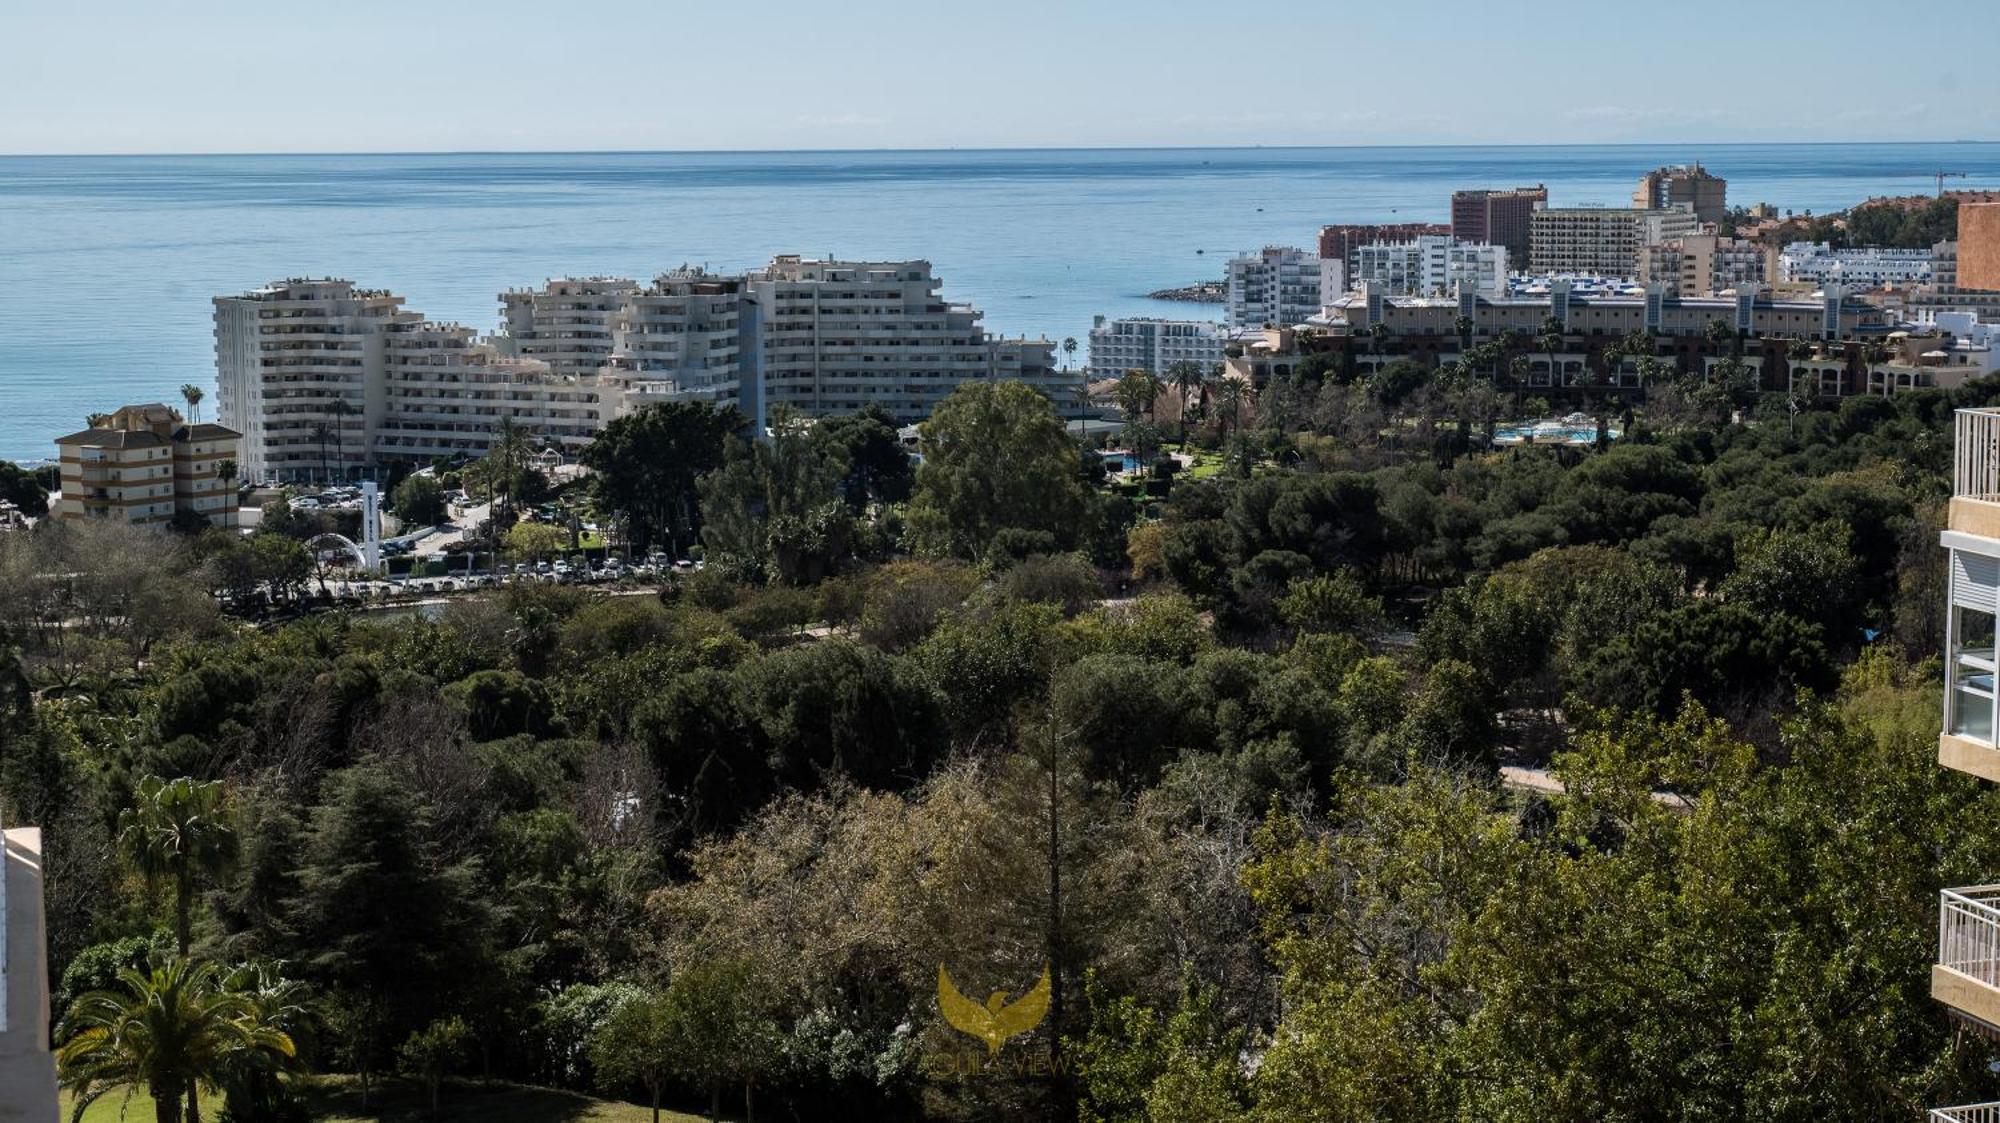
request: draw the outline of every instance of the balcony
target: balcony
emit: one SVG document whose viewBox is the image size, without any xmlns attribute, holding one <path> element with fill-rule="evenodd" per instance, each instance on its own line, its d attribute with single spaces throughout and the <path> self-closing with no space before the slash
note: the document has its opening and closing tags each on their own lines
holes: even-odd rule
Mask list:
<svg viewBox="0 0 2000 1123">
<path fill-rule="evenodd" d="M 2000 539 L 2000 407 L 1956 410 L 1954 489 L 1948 516 L 1948 529 L 1987 538 Z"/>
<path fill-rule="evenodd" d="M 1989 1103 L 1931 1110 L 1928 1115 L 1929 1123 L 2000 1123 L 2000 1102 Z"/>
<path fill-rule="evenodd" d="M 1940 907 L 1939 953 L 1932 972 L 1932 996 L 1957 1012 L 1985 1026 L 2000 1030 L 2000 885 L 1941 890 Z"/>
</svg>

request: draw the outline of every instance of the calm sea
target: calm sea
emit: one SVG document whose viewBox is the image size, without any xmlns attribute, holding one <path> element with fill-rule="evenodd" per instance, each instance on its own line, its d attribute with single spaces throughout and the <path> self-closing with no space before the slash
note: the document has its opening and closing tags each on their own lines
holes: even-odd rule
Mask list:
<svg viewBox="0 0 2000 1123">
<path fill-rule="evenodd" d="M 1878 194 L 1930 192 L 1937 169 L 1970 173 L 1949 186 L 2000 186 L 2000 143 L 1931 144 L 487 155 L 128 157 L 0 157 L 0 458 L 49 457 L 52 438 L 80 426 L 86 412 L 131 401 L 174 398 L 181 383 L 213 384 L 210 298 L 290 275 L 335 275 L 397 291 L 428 316 L 492 328 L 500 290 L 564 274 L 648 275 L 686 262 L 737 270 L 782 252 L 869 259 L 930 258 L 952 299 L 973 302 L 998 332 L 1083 339 L 1094 313 L 1204 315 L 1205 308 L 1148 301 L 1145 291 L 1217 276 L 1224 255 L 1269 243 L 1310 244 L 1320 224 L 1339 221 L 1445 220 L 1453 188 L 1547 183 L 1554 203 L 1622 203 L 1644 169 L 1697 158 L 1729 181 L 1729 199 L 1823 212 Z"/>
</svg>

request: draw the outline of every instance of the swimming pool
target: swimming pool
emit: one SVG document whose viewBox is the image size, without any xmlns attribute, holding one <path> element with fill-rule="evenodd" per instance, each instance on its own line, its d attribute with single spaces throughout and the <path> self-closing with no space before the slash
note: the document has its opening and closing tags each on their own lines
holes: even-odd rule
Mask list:
<svg viewBox="0 0 2000 1123">
<path fill-rule="evenodd" d="M 1495 445 L 1512 445 L 1524 443 L 1582 445 L 1594 444 L 1597 436 L 1596 420 L 1582 414 L 1573 414 L 1563 418 L 1517 423 L 1496 427 L 1493 438 Z M 1607 426 L 1605 432 L 1607 440 L 1616 440 L 1621 434 L 1618 428 Z"/>
</svg>

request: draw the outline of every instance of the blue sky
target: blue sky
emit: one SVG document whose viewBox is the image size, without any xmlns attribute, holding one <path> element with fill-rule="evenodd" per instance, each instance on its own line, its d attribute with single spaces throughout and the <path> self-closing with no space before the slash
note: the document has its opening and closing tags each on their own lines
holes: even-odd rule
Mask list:
<svg viewBox="0 0 2000 1123">
<path fill-rule="evenodd" d="M 2000 139 L 2000 23 L 1991 0 L 1933 0 L 1907 7 L 1852 0 L 1651 4 L 1495 0 L 1276 3 L 1102 2 L 905 3 L 900 0 L 598 0 L 574 5 L 551 0 L 342 0 L 315 6 L 223 0 L 0 3 L 0 153 L 538 150 L 1640 142 Z"/>
</svg>

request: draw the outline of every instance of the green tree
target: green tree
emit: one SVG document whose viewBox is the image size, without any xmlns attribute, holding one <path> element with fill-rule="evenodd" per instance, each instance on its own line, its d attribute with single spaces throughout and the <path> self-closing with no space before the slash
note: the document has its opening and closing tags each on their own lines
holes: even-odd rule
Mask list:
<svg viewBox="0 0 2000 1123">
<path fill-rule="evenodd" d="M 663 1018 L 675 1068 L 682 1078 L 711 1090 L 710 1120 L 720 1121 L 723 1088 L 740 1085 L 744 1094 L 746 1119 L 755 1120 L 755 1084 L 777 1064 L 782 1039 L 774 1015 L 776 1004 L 767 982 L 752 965 L 740 962 L 707 962 L 687 966 L 675 975 L 663 994 Z"/>
<path fill-rule="evenodd" d="M 613 1093 L 634 1085 L 647 1089 L 654 1123 L 659 1123 L 661 1099 L 666 1086 L 683 1068 L 674 1053 L 680 1043 L 679 1007 L 664 994 L 649 990 L 626 998 L 590 1036 L 588 1046 L 591 1063 L 601 1087 Z"/>
<path fill-rule="evenodd" d="M 180 386 L 180 394 L 188 409 L 188 422 L 199 422 L 199 404 L 205 398 L 205 393 L 200 386 L 191 383 Z"/>
<path fill-rule="evenodd" d="M 192 901 L 198 881 L 227 871 L 237 856 L 237 835 L 228 817 L 227 792 L 221 781 L 201 782 L 185 777 L 169 780 L 147 775 L 135 786 L 133 806 L 120 814 L 118 836 L 121 847 L 150 882 L 167 881 L 172 885 L 175 905 L 175 935 L 179 954 L 186 956 L 190 946 Z"/>
<path fill-rule="evenodd" d="M 398 1049 L 398 1063 L 402 1070 L 419 1081 L 425 1089 L 431 1115 L 435 1117 L 439 1114 L 441 1085 L 444 1077 L 453 1067 L 463 1061 L 468 1043 L 472 1035 L 469 1027 L 461 1017 L 454 1015 L 438 1019 L 411 1034 Z"/>
<path fill-rule="evenodd" d="M 298 891 L 286 912 L 293 957 L 325 995 L 325 1012 L 345 1060 L 361 1078 L 364 1100 L 389 1048 L 461 1000 L 467 986 L 496 969 L 488 954 L 491 922 L 471 866 L 441 854 L 432 837 L 435 811 L 410 786 L 379 765 L 363 764 L 332 775 L 323 783 L 323 804 L 314 810 L 296 875 Z"/>
<path fill-rule="evenodd" d="M 812 584 L 828 575 L 850 554 L 854 527 L 852 510 L 840 497 L 840 487 L 849 470 L 843 447 L 815 437 L 811 423 L 782 408 L 774 413 L 769 438 L 753 442 L 731 441 L 722 467 L 698 481 L 706 561 L 749 577 L 768 576 L 792 585 Z"/>
<path fill-rule="evenodd" d="M 69 1036 L 55 1052 L 62 1079 L 75 1098 L 77 1119 L 88 1104 L 115 1088 L 150 1089 L 159 1123 L 199 1120 L 199 1092 L 219 1089 L 230 1070 L 253 1054 L 267 1054 L 275 1063 L 289 1064 L 296 1051 L 290 1036 L 273 1025 L 251 997 L 228 989 L 220 966 L 178 957 L 156 962 L 146 969 L 126 968 L 118 974 L 118 988 L 84 994 L 71 1007 L 61 1023 Z"/>
<path fill-rule="evenodd" d="M 961 386 L 937 408 L 919 430 L 923 458 L 908 516 L 909 533 L 920 551 L 936 556 L 981 557 L 1000 530 L 1044 531 L 1063 549 L 1075 544 L 1094 501 L 1079 479 L 1077 449 L 1049 401 L 1024 384 L 971 382 Z"/>
<path fill-rule="evenodd" d="M 642 549 L 663 539 L 669 552 L 677 555 L 696 540 L 699 528 L 697 479 L 723 464 L 726 436 L 743 428 L 744 420 L 735 410 L 702 403 L 656 403 L 609 421 L 582 453 L 582 462 L 596 473 L 595 487 L 603 502 L 628 516 L 634 545 Z"/>
<path fill-rule="evenodd" d="M 413 475 L 400 482 L 392 494 L 392 503 L 405 528 L 429 527 L 444 521 L 447 513 L 444 491 L 434 475 Z"/>
</svg>

